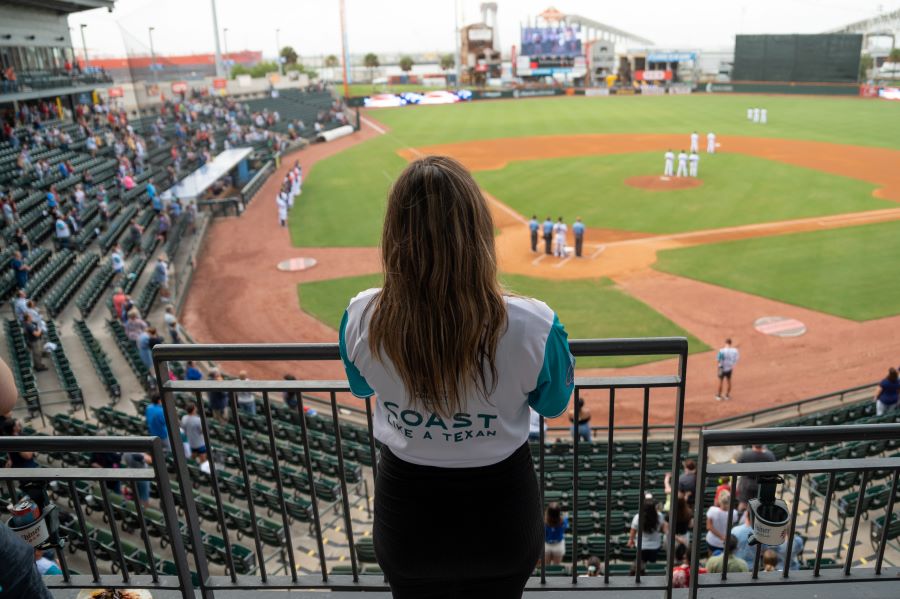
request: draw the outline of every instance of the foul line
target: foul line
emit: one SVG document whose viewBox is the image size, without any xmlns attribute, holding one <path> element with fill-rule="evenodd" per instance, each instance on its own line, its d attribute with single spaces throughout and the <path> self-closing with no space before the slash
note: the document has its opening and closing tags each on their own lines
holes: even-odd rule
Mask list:
<svg viewBox="0 0 900 599">
<path fill-rule="evenodd" d="M 361 117 L 362 122 L 364 122 L 368 126 L 372 128 L 380 134 L 386 134 L 387 131 L 365 117 Z"/>
<path fill-rule="evenodd" d="M 599 255 L 606 249 L 606 245 L 601 245 L 591 254 L 590 259 L 594 259 L 595 258 Z"/>
<path fill-rule="evenodd" d="M 547 255 L 548 254 L 541 254 L 540 256 L 532 261 L 532 265 L 536 265 L 540 263 Z"/>
</svg>

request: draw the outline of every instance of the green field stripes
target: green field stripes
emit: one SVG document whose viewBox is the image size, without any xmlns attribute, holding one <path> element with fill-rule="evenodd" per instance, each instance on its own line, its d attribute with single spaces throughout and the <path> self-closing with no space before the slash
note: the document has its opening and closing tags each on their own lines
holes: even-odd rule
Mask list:
<svg viewBox="0 0 900 599">
<path fill-rule="evenodd" d="M 691 352 L 706 351 L 708 347 L 659 313 L 616 287 L 609 279 L 583 280 L 559 282 L 514 275 L 505 275 L 501 278 L 508 289 L 520 295 L 539 298 L 555 310 L 572 338 L 593 338 L 667 336 L 688 336 Z M 303 310 L 336 330 L 349 300 L 361 290 L 381 285 L 381 275 L 360 276 L 299 284 L 298 289 L 300 305 Z M 578 367 L 620 367 L 655 361 L 656 357 L 639 356 L 608 359 L 588 358 L 578 360 Z"/>
<path fill-rule="evenodd" d="M 900 278 L 896 273 L 897 258 L 900 254 L 900 221 L 830 230 L 751 239 L 660 252 L 656 269 L 858 321 L 870 320 L 900 314 Z"/>
</svg>

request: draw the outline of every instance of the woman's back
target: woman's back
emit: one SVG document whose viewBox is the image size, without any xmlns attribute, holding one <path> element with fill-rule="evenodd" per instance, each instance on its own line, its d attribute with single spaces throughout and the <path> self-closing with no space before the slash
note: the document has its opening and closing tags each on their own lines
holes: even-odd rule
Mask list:
<svg viewBox="0 0 900 599">
<path fill-rule="evenodd" d="M 551 309 L 539 300 L 510 296 L 504 296 L 507 313 L 507 326 L 500 338 L 496 353 L 497 377 L 487 399 L 473 386 L 465 397 L 460 411 L 448 416 L 424 408 L 411 399 L 389 360 L 375 358 L 369 346 L 368 324 L 372 316 L 371 304 L 380 290 L 371 289 L 357 295 L 350 303 L 341 325 L 341 349 L 353 394 L 363 397 L 378 393 L 374 422 L 374 436 L 402 459 L 417 464 L 452 468 L 484 466 L 502 461 L 527 440 L 529 429 L 529 406 L 545 416 L 557 416 L 565 410 L 573 383 L 574 365 L 568 351 L 567 334 Z M 568 373 L 563 377 L 556 375 L 560 371 Z"/>
</svg>

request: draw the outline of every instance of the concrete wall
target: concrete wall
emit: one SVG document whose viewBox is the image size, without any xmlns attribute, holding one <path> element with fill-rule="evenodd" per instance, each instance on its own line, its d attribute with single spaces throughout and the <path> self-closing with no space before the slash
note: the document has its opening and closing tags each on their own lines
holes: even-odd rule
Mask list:
<svg viewBox="0 0 900 599">
<path fill-rule="evenodd" d="M 67 16 L 54 11 L 45 10 L 17 5 L 9 5 L 0 1 L 0 46 L 31 47 L 72 47 Z M 32 35 L 35 39 L 26 39 Z"/>
</svg>

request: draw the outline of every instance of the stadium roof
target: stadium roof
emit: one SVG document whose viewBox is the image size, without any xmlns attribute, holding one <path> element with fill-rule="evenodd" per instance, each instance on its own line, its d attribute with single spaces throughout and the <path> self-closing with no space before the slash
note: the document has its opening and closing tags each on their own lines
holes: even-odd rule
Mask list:
<svg viewBox="0 0 900 599">
<path fill-rule="evenodd" d="M 608 39 L 612 39 L 615 41 L 622 41 L 626 43 L 650 46 L 655 45 L 654 42 L 648 39 L 605 24 L 589 18 L 576 15 L 565 15 L 564 20 L 567 24 L 578 24 L 585 29 L 592 29 L 602 33 Z"/>
<path fill-rule="evenodd" d="M 851 23 L 841 27 L 828 31 L 828 33 L 847 33 L 880 34 L 891 33 L 900 34 L 900 9 L 894 11 Z"/>
<path fill-rule="evenodd" d="M 185 200 L 192 200 L 203 194 L 215 181 L 224 176 L 252 153 L 252 148 L 237 148 L 224 151 L 217 155 L 212 161 L 201 167 L 185 178 L 179 183 L 163 193 L 161 197 L 168 200 L 176 197 Z"/>
<path fill-rule="evenodd" d="M 6 4 L 18 5 L 27 7 L 55 11 L 62 13 L 73 13 L 100 8 L 106 8 L 111 11 L 114 5 L 114 0 L 5 0 Z"/>
</svg>

